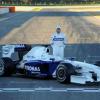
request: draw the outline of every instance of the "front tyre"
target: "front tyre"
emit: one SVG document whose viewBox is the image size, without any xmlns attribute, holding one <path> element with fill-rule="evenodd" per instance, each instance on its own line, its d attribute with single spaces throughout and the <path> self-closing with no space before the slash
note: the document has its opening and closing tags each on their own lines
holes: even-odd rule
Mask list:
<svg viewBox="0 0 100 100">
<path fill-rule="evenodd" d="M 57 69 L 56 74 L 56 78 L 58 82 L 63 83 L 70 83 L 70 74 L 68 73 L 68 69 L 67 68 L 64 64 L 60 64 Z"/>
<path fill-rule="evenodd" d="M 59 64 L 57 69 L 56 72 L 56 78 L 58 82 L 63 83 L 70 83 L 72 81 L 70 79 L 71 75 L 75 74 L 75 71 L 73 65 L 72 65 L 69 63 L 63 63 Z"/>
</svg>

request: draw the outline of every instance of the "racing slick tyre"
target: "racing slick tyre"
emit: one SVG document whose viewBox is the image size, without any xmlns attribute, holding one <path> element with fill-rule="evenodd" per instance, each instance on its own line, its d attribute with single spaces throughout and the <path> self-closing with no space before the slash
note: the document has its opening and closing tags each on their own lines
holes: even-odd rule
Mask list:
<svg viewBox="0 0 100 100">
<path fill-rule="evenodd" d="M 63 83 L 70 83 L 70 76 L 75 73 L 74 70 L 73 66 L 70 64 L 59 64 L 57 69 L 56 72 L 56 78 L 58 82 Z"/>
<path fill-rule="evenodd" d="M 15 70 L 14 63 L 10 58 L 1 58 L 0 61 L 0 76 L 8 76 L 12 74 Z"/>
</svg>

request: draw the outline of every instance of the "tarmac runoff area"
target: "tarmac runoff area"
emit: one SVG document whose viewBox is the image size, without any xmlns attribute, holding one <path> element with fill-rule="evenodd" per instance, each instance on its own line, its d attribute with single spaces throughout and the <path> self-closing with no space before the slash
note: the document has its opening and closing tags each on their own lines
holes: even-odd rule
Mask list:
<svg viewBox="0 0 100 100">
<path fill-rule="evenodd" d="M 0 19 L 0 44 L 11 43 L 9 44 L 16 43 L 20 43 L 39 44 L 48 44 L 50 40 L 50 37 L 53 32 L 55 32 L 55 28 L 57 24 L 60 24 L 62 26 L 62 30 L 66 35 L 68 38 L 68 43 L 100 43 L 100 9 L 99 5 L 98 7 L 93 6 L 91 7 L 76 7 L 78 6 L 72 7 L 61 7 L 57 6 L 59 7 L 35 7 L 32 8 L 31 7 L 32 11 L 25 11 L 13 13 L 6 14 L 1 16 Z"/>
<path fill-rule="evenodd" d="M 0 77 L 0 98 L 2 98 L 2 100 L 12 100 L 10 99 L 15 100 L 33 100 L 33 99 L 37 100 L 41 99 L 44 100 L 46 98 L 49 100 L 51 100 L 51 97 L 53 100 L 57 99 L 58 100 L 66 100 L 66 97 L 69 100 L 78 99 L 85 100 L 83 99 L 87 100 L 91 99 L 92 100 L 99 100 L 100 96 L 100 83 L 96 84 L 88 85 L 70 84 L 61 84 L 56 81 L 57 80 L 47 79 L 41 79 L 31 78 L 27 78 L 21 75 L 15 75 L 11 77 Z"/>
</svg>

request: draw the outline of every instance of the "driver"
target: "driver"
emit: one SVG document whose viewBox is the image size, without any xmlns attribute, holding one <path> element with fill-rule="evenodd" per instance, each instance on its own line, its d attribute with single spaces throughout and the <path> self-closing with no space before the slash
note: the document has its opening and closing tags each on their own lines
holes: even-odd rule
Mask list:
<svg viewBox="0 0 100 100">
<path fill-rule="evenodd" d="M 64 58 L 64 50 L 66 43 L 66 37 L 64 33 L 60 31 L 62 30 L 61 29 L 60 25 L 57 25 L 56 30 L 55 34 L 54 32 L 53 35 L 51 37 L 51 45 L 53 49 L 53 54 L 54 56 L 58 56 L 62 58 L 63 60 Z"/>
</svg>

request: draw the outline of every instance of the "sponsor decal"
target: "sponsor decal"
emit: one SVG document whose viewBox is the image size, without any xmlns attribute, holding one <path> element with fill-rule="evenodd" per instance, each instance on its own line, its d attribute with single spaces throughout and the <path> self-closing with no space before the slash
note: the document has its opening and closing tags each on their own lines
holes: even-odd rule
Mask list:
<svg viewBox="0 0 100 100">
<path fill-rule="evenodd" d="M 29 71 L 38 72 L 40 72 L 40 67 L 36 66 L 31 66 L 25 65 L 25 69 Z"/>
<path fill-rule="evenodd" d="M 64 41 L 64 38 L 54 38 L 53 41 Z"/>
<path fill-rule="evenodd" d="M 16 44 L 16 48 L 19 48 L 23 47 L 24 49 L 25 45 L 23 44 Z"/>
</svg>

